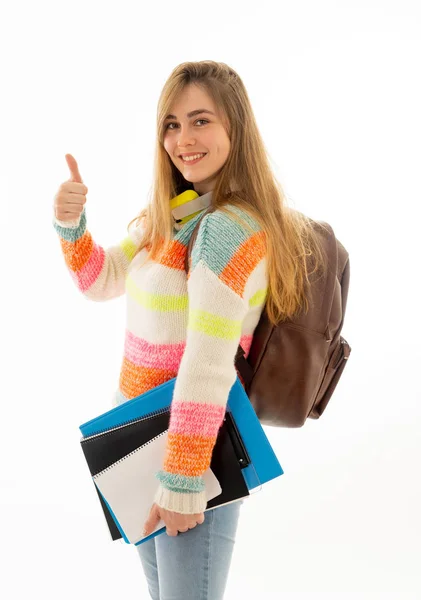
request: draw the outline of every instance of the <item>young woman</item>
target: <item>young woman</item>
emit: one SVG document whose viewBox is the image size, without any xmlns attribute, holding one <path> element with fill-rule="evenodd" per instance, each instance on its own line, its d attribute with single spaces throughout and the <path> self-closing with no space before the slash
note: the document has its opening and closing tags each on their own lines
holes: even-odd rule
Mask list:
<svg viewBox="0 0 421 600">
<path fill-rule="evenodd" d="M 218 430 L 223 421 L 228 395 L 237 375 L 234 359 L 239 343 L 248 355 L 255 327 L 265 306 L 270 320 L 276 323 L 295 314 L 307 302 L 303 291 L 307 270 L 306 256 L 313 255 L 316 269 L 322 257 L 310 224 L 302 214 L 287 207 L 283 192 L 271 170 L 244 85 L 237 73 L 224 63 L 204 61 L 183 63 L 174 69 L 164 86 L 158 104 L 153 195 L 150 202 L 128 226 L 128 234 L 121 243 L 106 250 L 94 242 L 87 228 L 85 205 L 87 191 L 73 156 L 65 155 L 72 177 L 61 185 L 54 199 L 54 224 L 68 268 L 79 290 L 92 300 L 101 301 L 127 294 L 127 325 L 123 360 L 114 405 L 127 401 L 176 376 L 165 461 L 157 475 L 157 493 L 144 529 L 147 536 L 162 518 L 167 532 L 137 546 L 152 599 L 220 599 L 224 595 L 242 500 L 207 511 L 203 475 L 209 468 Z M 205 208 L 200 209 L 181 223 L 174 220 L 170 200 L 187 190 L 193 190 L 214 209 L 202 218 L 193 250 L 188 278 L 183 267 L 189 239 Z"/>
</svg>

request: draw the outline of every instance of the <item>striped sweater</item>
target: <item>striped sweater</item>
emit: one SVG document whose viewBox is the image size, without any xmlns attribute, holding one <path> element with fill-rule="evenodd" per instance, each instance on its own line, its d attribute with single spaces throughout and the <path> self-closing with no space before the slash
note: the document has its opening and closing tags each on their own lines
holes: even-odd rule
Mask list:
<svg viewBox="0 0 421 600">
<path fill-rule="evenodd" d="M 174 227 L 170 248 L 157 260 L 141 265 L 148 253 L 146 247 L 134 257 L 143 232 L 141 224 L 132 229 L 120 243 L 105 250 L 94 241 L 87 228 L 85 207 L 78 220 L 65 224 L 53 217 L 53 225 L 58 234 L 65 262 L 78 289 L 89 299 L 103 301 L 126 294 L 126 322 L 125 343 L 118 388 L 113 402 L 116 406 L 176 377 L 172 401 L 165 459 L 161 470 L 155 474 L 158 481 L 155 501 L 160 507 L 186 514 L 203 512 L 207 505 L 203 476 L 210 466 L 213 448 L 225 414 L 229 392 L 237 376 L 234 359 L 239 343 L 248 356 L 253 333 L 265 304 L 268 284 L 266 269 L 266 250 L 264 233 L 257 222 L 243 210 L 229 204 L 228 209 L 244 218 L 252 226 L 252 233 L 229 215 L 217 210 L 202 219 L 191 257 L 191 265 L 188 278 L 184 269 L 184 261 L 190 236 L 201 214 L 197 215 L 178 230 Z"/>
</svg>

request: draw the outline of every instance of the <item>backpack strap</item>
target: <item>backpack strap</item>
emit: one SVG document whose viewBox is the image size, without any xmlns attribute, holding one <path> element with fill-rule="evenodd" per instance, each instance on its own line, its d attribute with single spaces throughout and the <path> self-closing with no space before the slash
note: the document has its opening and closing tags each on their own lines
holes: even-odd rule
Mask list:
<svg viewBox="0 0 421 600">
<path fill-rule="evenodd" d="M 333 229 L 329 224 L 323 221 L 318 221 L 316 222 L 328 230 L 327 239 L 324 244 L 324 248 L 326 252 L 327 265 L 328 267 L 325 282 L 325 291 L 323 294 L 324 301 L 321 310 L 320 321 L 327 324 L 325 332 L 327 342 L 332 340 L 329 328 L 329 319 L 332 309 L 334 299 L 335 285 L 335 278 L 337 277 L 338 263 L 338 253 L 336 239 Z"/>
</svg>

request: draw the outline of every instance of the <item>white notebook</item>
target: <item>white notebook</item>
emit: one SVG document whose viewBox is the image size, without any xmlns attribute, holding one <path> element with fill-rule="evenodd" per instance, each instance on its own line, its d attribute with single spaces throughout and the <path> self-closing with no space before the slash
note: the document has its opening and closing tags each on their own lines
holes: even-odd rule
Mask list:
<svg viewBox="0 0 421 600">
<path fill-rule="evenodd" d="M 165 455 L 168 434 L 167 430 L 142 446 L 130 453 L 93 477 L 94 482 L 112 510 L 130 543 L 134 544 L 143 539 L 142 531 L 150 512 L 159 483 L 154 474 L 161 469 Z M 220 494 L 222 490 L 218 480 L 210 468 L 203 475 L 207 501 L 211 500 Z M 165 526 L 162 518 L 150 535 Z"/>
</svg>

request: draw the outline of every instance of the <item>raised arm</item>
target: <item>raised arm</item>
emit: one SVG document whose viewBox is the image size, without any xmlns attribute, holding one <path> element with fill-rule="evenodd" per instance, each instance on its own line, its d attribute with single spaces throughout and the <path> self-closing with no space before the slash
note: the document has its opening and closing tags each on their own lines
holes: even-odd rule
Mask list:
<svg viewBox="0 0 421 600">
<path fill-rule="evenodd" d="M 67 153 L 66 158 L 71 174 L 70 179 L 61 185 L 54 199 L 54 208 L 53 225 L 59 237 L 62 253 L 71 276 L 79 290 L 88 298 L 97 301 L 103 301 L 118 297 L 124 293 L 127 271 L 141 240 L 143 229 L 140 224 L 136 227 L 118 244 L 105 249 L 94 241 L 87 227 L 85 204 L 88 188 L 83 184 L 76 161 L 71 155 Z M 146 253 L 145 248 L 142 253 Z"/>
</svg>

